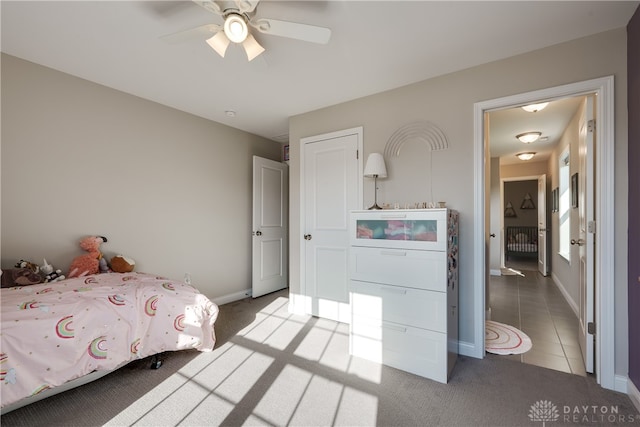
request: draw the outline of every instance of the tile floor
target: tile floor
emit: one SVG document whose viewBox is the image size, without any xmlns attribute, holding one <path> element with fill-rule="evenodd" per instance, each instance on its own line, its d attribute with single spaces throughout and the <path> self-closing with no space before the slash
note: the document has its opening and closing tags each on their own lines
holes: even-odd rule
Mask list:
<svg viewBox="0 0 640 427">
<path fill-rule="evenodd" d="M 536 270 L 537 266 L 536 261 L 530 262 L 507 263 L 507 267 L 518 269 L 523 273 L 524 277 L 518 275 L 502 276 L 491 276 L 490 285 L 491 320 L 511 325 L 524 331 L 532 340 L 533 348 L 524 354 L 518 355 L 496 356 L 574 374 L 585 376 L 586 374 L 578 341 L 578 319 L 551 278 L 542 276 Z"/>
</svg>

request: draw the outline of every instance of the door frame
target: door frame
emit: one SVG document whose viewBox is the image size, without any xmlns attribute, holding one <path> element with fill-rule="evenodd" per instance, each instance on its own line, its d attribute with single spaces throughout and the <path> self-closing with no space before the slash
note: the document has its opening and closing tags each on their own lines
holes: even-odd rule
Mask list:
<svg viewBox="0 0 640 427">
<path fill-rule="evenodd" d="M 485 161 L 484 114 L 493 110 L 521 106 L 529 103 L 581 95 L 596 93 L 596 115 L 598 122 L 596 129 L 594 200 L 598 235 L 609 237 L 596 239 L 594 255 L 594 274 L 595 302 L 594 312 L 596 327 L 595 372 L 598 383 L 604 388 L 626 393 L 626 385 L 620 384 L 616 386 L 615 369 L 615 270 L 614 256 L 615 245 L 615 189 L 614 86 L 614 76 L 600 78 L 474 103 L 474 217 L 475 223 L 473 240 L 474 278 L 474 344 L 471 355 L 480 358 L 484 358 L 485 292 L 485 249 L 486 245 L 485 216 Z"/>
<path fill-rule="evenodd" d="M 306 206 L 305 199 L 305 167 L 304 163 L 305 155 L 305 148 L 306 144 L 313 143 L 325 140 L 339 138 L 346 136 L 355 134 L 358 138 L 358 155 L 357 159 L 358 163 L 358 175 L 360 178 L 357 183 L 357 196 L 360 206 L 364 205 L 363 188 L 364 179 L 363 174 L 363 126 L 336 131 L 318 135 L 306 137 L 300 139 L 300 159 L 299 208 L 299 216 L 300 220 L 299 229 L 299 236 L 304 236 L 306 228 L 306 224 L 305 220 L 306 216 L 305 211 Z M 300 271 L 300 287 L 299 296 L 294 299 L 291 309 L 294 313 L 301 314 L 311 314 L 310 302 L 307 297 L 305 251 L 307 245 L 301 244 L 299 249 Z"/>
<path fill-rule="evenodd" d="M 500 196 L 501 212 L 504 212 L 505 208 L 505 199 L 504 195 L 506 182 L 533 181 L 538 181 L 543 174 L 533 175 L 520 176 L 516 177 L 500 178 Z M 505 258 L 506 252 L 506 248 L 504 244 L 505 238 L 505 234 L 504 215 L 500 215 L 500 229 L 501 247 L 500 251 L 501 259 L 501 268 L 506 268 L 506 262 Z M 536 211 L 538 208 L 536 206 Z M 536 260 L 537 263 L 537 257 Z"/>
</svg>

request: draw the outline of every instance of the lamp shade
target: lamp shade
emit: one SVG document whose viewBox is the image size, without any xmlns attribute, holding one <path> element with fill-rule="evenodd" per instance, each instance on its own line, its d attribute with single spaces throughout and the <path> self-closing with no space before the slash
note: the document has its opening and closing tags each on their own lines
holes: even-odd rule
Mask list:
<svg viewBox="0 0 640 427">
<path fill-rule="evenodd" d="M 387 178 L 387 172 L 384 160 L 383 155 L 379 153 L 371 153 L 368 157 L 365 167 L 364 174 L 365 177 Z"/>
<path fill-rule="evenodd" d="M 265 50 L 256 40 L 251 34 L 248 34 L 244 42 L 243 41 L 243 46 L 247 55 L 249 61 L 253 60 L 256 57 L 261 54 Z"/>
<path fill-rule="evenodd" d="M 206 41 L 211 47 L 213 49 L 222 57 L 224 57 L 227 49 L 230 43 L 230 41 L 225 34 L 224 31 L 220 31 L 212 37 Z"/>
</svg>

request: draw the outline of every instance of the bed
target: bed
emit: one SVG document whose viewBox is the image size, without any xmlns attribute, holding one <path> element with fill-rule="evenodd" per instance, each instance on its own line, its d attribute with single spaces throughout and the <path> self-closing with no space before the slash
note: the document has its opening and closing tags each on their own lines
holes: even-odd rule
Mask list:
<svg viewBox="0 0 640 427">
<path fill-rule="evenodd" d="M 212 351 L 215 343 L 214 325 L 218 314 L 218 306 L 189 284 L 143 273 L 127 273 L 105 273 L 63 280 L 58 282 L 3 288 L 1 298 L 0 396 L 3 413 L 40 399 L 104 375 L 132 361 L 170 351 L 192 349 Z"/>
<path fill-rule="evenodd" d="M 537 226 L 510 226 L 506 228 L 505 243 L 505 260 L 509 260 L 510 257 L 537 258 L 538 252 L 538 230 Z"/>
</svg>

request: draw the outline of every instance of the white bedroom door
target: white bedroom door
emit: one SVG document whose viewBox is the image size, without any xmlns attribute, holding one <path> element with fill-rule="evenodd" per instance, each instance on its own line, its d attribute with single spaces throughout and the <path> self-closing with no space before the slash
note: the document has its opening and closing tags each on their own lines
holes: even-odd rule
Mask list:
<svg viewBox="0 0 640 427">
<path fill-rule="evenodd" d="M 288 211 L 288 168 L 286 164 L 263 158 L 253 155 L 253 210 L 252 243 L 252 297 L 254 298 L 288 287 L 288 253 L 287 249 Z"/>
<path fill-rule="evenodd" d="M 578 245 L 580 278 L 579 286 L 580 292 L 579 311 L 580 333 L 579 341 L 583 356 L 586 372 L 593 373 L 595 360 L 594 355 L 594 338 L 595 334 L 594 311 L 594 202 L 594 130 L 595 124 L 593 106 L 593 96 L 586 96 L 585 112 L 579 123 L 579 163 L 577 185 L 577 197 L 579 221 L 579 234 L 577 239 L 571 238 L 571 245 Z"/>
<path fill-rule="evenodd" d="M 304 287 L 308 303 L 306 310 L 311 315 L 341 322 L 350 323 L 350 308 L 348 287 L 349 211 L 361 208 L 362 203 L 359 196 L 359 181 L 361 181 L 358 150 L 362 134 L 361 130 L 332 133 L 315 139 L 303 141 L 304 147 L 303 161 L 304 173 L 303 201 L 304 211 L 303 221 Z"/>
<path fill-rule="evenodd" d="M 538 222 L 538 271 L 544 276 L 548 276 L 548 265 L 547 242 L 548 233 L 547 226 L 546 197 L 546 175 L 544 174 L 538 177 L 538 206 L 537 210 Z"/>
</svg>

